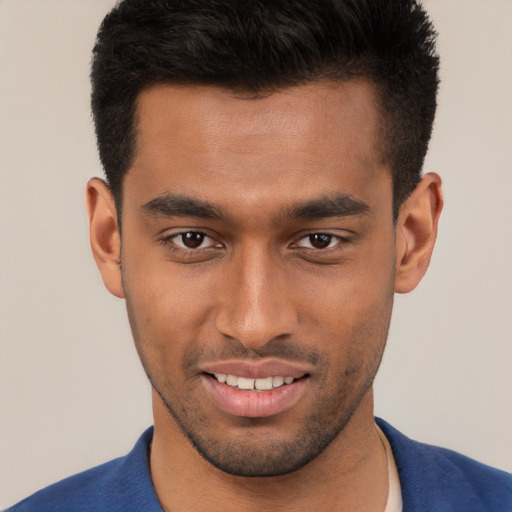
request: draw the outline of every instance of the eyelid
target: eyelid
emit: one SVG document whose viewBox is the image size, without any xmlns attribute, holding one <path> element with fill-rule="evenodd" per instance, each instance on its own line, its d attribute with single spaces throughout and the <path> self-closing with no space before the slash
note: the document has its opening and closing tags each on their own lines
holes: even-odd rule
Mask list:
<svg viewBox="0 0 512 512">
<path fill-rule="evenodd" d="M 210 249 L 216 247 L 221 247 L 221 244 L 210 234 L 204 230 L 199 228 L 187 229 L 185 228 L 178 231 L 166 234 L 162 236 L 160 240 L 163 244 L 172 246 L 172 248 L 176 250 L 187 251 L 192 252 L 201 250 Z M 176 243 L 176 239 L 188 233 L 195 233 L 203 235 L 205 239 L 209 239 L 214 242 L 205 247 L 190 248 L 180 244 Z"/>
<path fill-rule="evenodd" d="M 224 247 L 223 243 L 219 241 L 219 237 L 212 233 L 206 229 L 192 227 L 194 228 L 175 228 L 172 232 L 168 232 L 161 236 L 159 241 L 164 245 L 170 246 L 170 248 L 177 251 L 194 252 L 211 249 Z M 320 230 L 304 231 L 296 236 L 290 247 L 297 249 L 304 249 L 309 251 L 324 252 L 333 251 L 337 249 L 341 249 L 354 241 L 349 236 L 345 236 L 338 233 L 334 233 L 329 230 Z M 175 242 L 179 237 L 188 233 L 195 233 L 203 235 L 207 239 L 212 241 L 205 247 L 191 248 Z M 336 242 L 333 246 L 324 248 L 306 247 L 299 244 L 302 240 L 304 240 L 311 236 L 320 234 L 330 236 Z"/>
<path fill-rule="evenodd" d="M 310 237 L 320 233 L 315 233 L 308 235 L 304 236 L 298 240 L 297 245 L 302 248 L 306 248 L 308 249 L 324 251 L 332 248 L 336 246 L 340 243 L 339 237 L 325 233 L 321 233 L 331 238 L 330 239 L 329 244 L 325 247 L 319 248 L 312 246 L 310 242 L 309 242 L 309 246 L 301 245 L 301 241 L 309 241 L 310 238 Z M 334 241 L 334 246 L 333 244 Z"/>
<path fill-rule="evenodd" d="M 295 240 L 298 240 L 292 244 L 295 246 L 304 249 L 318 251 L 326 251 L 333 250 L 340 245 L 349 245 L 352 241 L 349 237 L 338 234 L 325 230 L 320 230 L 318 231 L 313 231 L 306 233 L 302 235 Z M 324 248 L 306 247 L 299 245 L 299 242 L 308 238 L 315 235 L 320 235 L 320 234 L 329 236 L 338 242 L 333 246 Z"/>
</svg>

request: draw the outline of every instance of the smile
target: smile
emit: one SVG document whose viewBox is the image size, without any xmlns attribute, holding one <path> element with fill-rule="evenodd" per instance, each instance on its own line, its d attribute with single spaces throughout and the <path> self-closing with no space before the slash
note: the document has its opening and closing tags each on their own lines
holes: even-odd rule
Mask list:
<svg viewBox="0 0 512 512">
<path fill-rule="evenodd" d="M 215 373 L 214 376 L 217 381 L 242 390 L 268 391 L 282 386 L 292 384 L 295 379 L 291 376 L 271 376 L 264 378 L 255 378 L 257 379 L 235 376 L 236 375 Z"/>
<path fill-rule="evenodd" d="M 215 406 L 230 416 L 252 418 L 260 418 L 272 416 L 286 411 L 297 404 L 308 388 L 310 381 L 308 373 L 297 377 L 289 376 L 273 376 L 253 378 L 238 376 L 234 374 L 214 373 L 203 373 L 204 390 Z"/>
</svg>

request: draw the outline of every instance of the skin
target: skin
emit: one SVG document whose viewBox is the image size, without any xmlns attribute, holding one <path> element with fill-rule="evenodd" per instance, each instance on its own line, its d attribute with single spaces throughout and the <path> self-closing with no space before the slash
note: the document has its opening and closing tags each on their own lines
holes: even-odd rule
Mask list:
<svg viewBox="0 0 512 512">
<path fill-rule="evenodd" d="M 125 299 L 136 348 L 153 387 L 154 433 L 150 459 L 154 487 L 165 510 L 230 510 L 259 510 L 263 506 L 288 510 L 384 510 L 388 485 L 385 453 L 374 426 L 372 384 L 385 346 L 394 293 L 412 291 L 426 271 L 435 240 L 442 202 L 440 177 L 428 173 L 402 207 L 397 224 L 393 222 L 391 174 L 378 150 L 379 119 L 373 87 L 363 80 L 337 84 L 310 84 L 255 98 L 212 87 L 155 86 L 141 93 L 138 103 L 139 129 L 135 159 L 123 183 L 122 245 L 117 223 L 115 205 L 107 186 L 99 179 L 89 181 L 87 193 L 93 253 L 108 291 Z M 282 412 L 266 417 L 239 417 L 222 411 L 208 393 L 203 369 L 205 364 L 238 361 L 282 361 L 308 369 L 298 400 Z M 187 248 L 183 232 L 201 245 Z"/>
</svg>

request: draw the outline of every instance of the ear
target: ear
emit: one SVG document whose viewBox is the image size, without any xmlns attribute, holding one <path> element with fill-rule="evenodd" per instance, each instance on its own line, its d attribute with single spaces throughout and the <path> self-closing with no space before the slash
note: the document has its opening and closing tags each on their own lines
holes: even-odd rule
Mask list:
<svg viewBox="0 0 512 512">
<path fill-rule="evenodd" d="M 395 281 L 395 293 L 406 293 L 412 291 L 419 283 L 426 272 L 429 265 L 437 234 L 439 217 L 443 206 L 443 198 L 440 178 L 436 173 L 425 174 L 413 192 L 404 203 L 401 208 L 396 228 L 396 258 Z"/>
<path fill-rule="evenodd" d="M 114 198 L 107 184 L 99 178 L 93 178 L 88 182 L 86 192 L 86 199 L 90 230 L 90 242 L 93 255 L 101 275 L 104 285 L 115 297 L 124 298 L 124 292 L 122 284 L 120 255 L 121 247 L 121 241 L 117 221 L 117 215 Z"/>
</svg>

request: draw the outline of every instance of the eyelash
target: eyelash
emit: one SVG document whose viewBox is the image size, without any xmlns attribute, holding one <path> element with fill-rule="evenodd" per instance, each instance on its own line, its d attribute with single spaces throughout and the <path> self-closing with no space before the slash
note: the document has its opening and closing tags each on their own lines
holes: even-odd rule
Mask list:
<svg viewBox="0 0 512 512">
<path fill-rule="evenodd" d="M 214 238 L 209 235 L 205 232 L 200 230 L 189 230 L 187 231 L 183 231 L 166 236 L 160 240 L 165 245 L 169 247 L 173 250 L 186 252 L 190 252 L 203 251 L 209 249 L 215 248 L 215 246 L 219 244 L 214 244 L 208 247 L 197 247 L 197 248 L 178 245 L 177 240 L 182 237 L 188 234 L 200 235 L 206 238 L 208 238 L 214 241 Z M 201 245 L 204 241 L 204 238 L 201 242 Z"/>
<path fill-rule="evenodd" d="M 311 237 L 318 236 L 325 236 L 330 238 L 328 246 L 323 248 L 313 247 L 302 247 L 305 249 L 313 251 L 324 252 L 335 250 L 341 248 L 338 246 L 345 246 L 351 243 L 351 239 L 342 236 L 327 232 L 316 232 L 312 233 L 309 233 L 301 237 L 295 245 L 304 240 L 310 239 L 311 246 Z M 331 247 L 331 242 L 336 241 L 335 245 Z"/>
<path fill-rule="evenodd" d="M 298 240 L 292 244 L 292 247 L 302 248 L 308 251 L 321 253 L 324 252 L 329 252 L 341 249 L 339 246 L 346 246 L 351 243 L 351 239 L 327 232 L 314 232 L 301 236 Z M 215 242 L 215 239 L 205 232 L 200 230 L 183 231 L 169 235 L 161 239 L 161 242 L 173 251 L 180 251 L 186 254 L 190 254 L 217 248 L 222 245 L 216 243 L 206 247 L 186 247 L 184 243 L 178 245 L 177 240 L 186 235 L 199 235 L 203 237 L 199 245 L 204 244 L 204 238 L 208 238 Z M 298 245 L 301 241 L 309 239 L 311 246 L 311 237 L 316 236 L 324 236 L 329 237 L 329 242 L 327 247 L 306 247 Z M 329 247 L 334 240 L 336 242 L 334 246 Z"/>
</svg>

